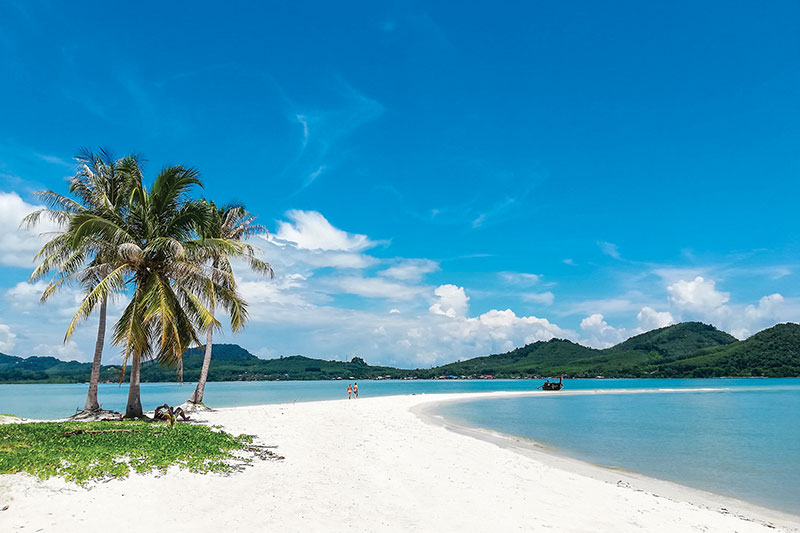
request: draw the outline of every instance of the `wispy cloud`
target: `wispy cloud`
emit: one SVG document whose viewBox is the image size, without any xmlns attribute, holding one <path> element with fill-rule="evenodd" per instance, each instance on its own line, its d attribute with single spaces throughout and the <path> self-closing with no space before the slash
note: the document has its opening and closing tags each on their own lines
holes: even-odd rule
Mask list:
<svg viewBox="0 0 800 533">
<path fill-rule="evenodd" d="M 620 259 L 621 257 L 619 252 L 618 245 L 610 242 L 602 241 L 598 241 L 598 245 L 603 253 L 615 259 Z"/>
<path fill-rule="evenodd" d="M 402 259 L 396 264 L 380 272 L 380 275 L 393 278 L 404 281 L 419 281 L 427 274 L 440 270 L 439 262 L 426 259 Z"/>
<path fill-rule="evenodd" d="M 335 89 L 331 94 L 333 101 L 323 109 L 313 109 L 300 112 L 295 111 L 303 106 L 290 102 L 289 105 L 293 108 L 292 119 L 302 126 L 302 133 L 298 155 L 288 166 L 286 173 L 297 175 L 300 179 L 300 186 L 289 196 L 295 196 L 313 184 L 323 172 L 336 167 L 348 153 L 342 147 L 343 142 L 362 126 L 380 118 L 384 111 L 383 105 L 357 90 L 340 77 L 336 77 Z"/>
<path fill-rule="evenodd" d="M 322 174 L 325 169 L 325 165 L 320 165 L 318 168 L 309 174 L 301 189 L 304 189 L 310 185 Z"/>
<path fill-rule="evenodd" d="M 59 157 L 45 154 L 38 153 L 34 153 L 35 156 L 41 160 L 51 164 L 72 168 L 74 167 L 74 164 Z"/>
<path fill-rule="evenodd" d="M 484 225 L 488 220 L 508 212 L 512 209 L 517 202 L 517 199 L 512 197 L 506 197 L 493 205 L 487 210 L 481 213 L 472 220 L 472 228 L 478 228 Z"/>
<path fill-rule="evenodd" d="M 499 277 L 503 282 L 508 284 L 528 286 L 540 283 L 542 276 L 538 274 L 518 272 L 503 271 L 498 273 Z"/>
<path fill-rule="evenodd" d="M 303 130 L 302 147 L 301 151 L 306 150 L 305 149 L 308 144 L 309 137 L 310 133 L 309 126 L 307 118 L 303 115 L 298 114 L 296 117 L 298 121 L 302 126 Z"/>
<path fill-rule="evenodd" d="M 552 305 L 554 301 L 555 297 L 553 293 L 549 291 L 547 291 L 540 293 L 528 293 L 522 294 L 523 301 L 535 303 L 539 303 L 548 305 Z"/>
</svg>

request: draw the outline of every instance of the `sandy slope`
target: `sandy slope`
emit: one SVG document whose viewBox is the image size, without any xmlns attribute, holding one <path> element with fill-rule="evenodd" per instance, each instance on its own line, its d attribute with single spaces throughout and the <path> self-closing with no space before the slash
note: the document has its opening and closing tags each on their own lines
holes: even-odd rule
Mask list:
<svg viewBox="0 0 800 533">
<path fill-rule="evenodd" d="M 258 435 L 260 443 L 277 445 L 284 462 L 261 462 L 241 473 L 230 476 L 196 475 L 178 470 L 161 477 L 136 475 L 129 479 L 96 484 L 89 491 L 57 481 L 38 482 L 27 476 L 0 476 L 0 507 L 9 504 L 9 510 L 0 512 L 0 531 L 81 531 L 297 531 L 498 531 L 523 530 L 582 531 L 774 531 L 761 522 L 766 520 L 787 531 L 799 526 L 792 518 L 726 501 L 725 507 L 746 519 L 687 502 L 686 500 L 717 506 L 718 500 L 705 500 L 702 494 L 672 485 L 670 493 L 663 484 L 545 455 L 515 441 L 472 432 L 479 438 L 461 434 L 470 430 L 448 428 L 423 412 L 432 401 L 495 396 L 499 393 L 420 395 L 233 408 L 200 415 L 211 423 L 224 425 L 228 431 Z M 669 498 L 649 493 L 655 487 Z M 617 486 L 618 479 L 632 486 Z"/>
</svg>

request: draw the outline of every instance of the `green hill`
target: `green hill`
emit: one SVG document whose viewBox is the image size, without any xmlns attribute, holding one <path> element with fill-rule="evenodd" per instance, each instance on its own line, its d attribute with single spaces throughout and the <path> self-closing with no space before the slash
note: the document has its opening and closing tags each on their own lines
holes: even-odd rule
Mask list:
<svg viewBox="0 0 800 533">
<path fill-rule="evenodd" d="M 685 377 L 758 376 L 781 377 L 800 376 L 800 325 L 792 323 L 776 325 L 741 342 L 712 326 L 696 322 L 686 322 L 640 334 L 610 348 L 598 350 L 560 339 L 536 342 L 505 353 L 473 358 L 432 368 L 409 370 L 369 365 L 357 356 L 348 362 L 321 360 L 298 355 L 262 360 L 236 344 L 214 344 L 209 377 L 211 381 L 347 379 L 367 379 L 379 377 L 403 378 L 472 377 L 533 377 L 562 375 L 566 377 Z M 77 383 L 89 381 L 91 363 L 66 362 L 52 357 L 18 357 L 0 354 L 0 383 Z M 193 348 L 184 353 L 184 381 L 191 382 L 198 380 L 203 356 L 203 348 Z M 142 382 L 176 381 L 176 371 L 148 361 L 142 368 Z M 101 368 L 101 381 L 118 381 L 122 368 L 118 365 L 106 365 Z"/>
<path fill-rule="evenodd" d="M 694 377 L 733 376 L 760 376 L 775 377 L 800 376 L 800 325 L 792 323 L 783 323 L 762 331 L 745 340 L 714 349 L 702 350 L 695 356 L 670 363 L 664 367 L 664 373 L 669 374 L 672 370 L 677 375 L 690 375 Z"/>
<path fill-rule="evenodd" d="M 299 355 L 267 360 L 258 358 L 240 346 L 232 344 L 214 344 L 212 352 L 212 363 L 209 373 L 209 380 L 215 381 L 344 379 L 367 379 L 385 376 L 391 372 L 396 378 L 398 373 L 406 372 L 394 368 L 368 365 L 362 358 L 354 357 L 350 362 L 313 359 Z M 0 383 L 80 383 L 89 381 L 91 363 L 67 362 L 51 357 L 36 357 L 22 358 L 0 354 Z M 163 382 L 176 381 L 176 370 L 162 366 L 153 360 L 142 364 L 141 378 L 143 382 Z M 204 352 L 202 348 L 192 348 L 184 354 L 184 382 L 195 382 L 199 377 Z M 100 382 L 117 382 L 122 369 L 121 365 L 102 365 Z"/>
<path fill-rule="evenodd" d="M 613 347 L 601 350 L 585 347 L 568 341 L 556 339 L 546 342 L 537 342 L 505 353 L 470 359 L 433 368 L 415 371 L 420 377 L 451 376 L 463 376 L 526 377 L 563 375 L 569 377 L 694 377 L 721 376 L 800 376 L 800 324 L 782 324 L 764 331 L 745 341 L 739 341 L 732 336 L 709 325 L 697 322 L 687 322 L 658 329 L 635 336 Z"/>
<path fill-rule="evenodd" d="M 709 325 L 697 322 L 685 322 L 640 334 L 610 348 L 599 350 L 592 357 L 569 364 L 561 365 L 553 369 L 555 373 L 589 377 L 599 375 L 607 377 L 637 377 L 664 376 L 660 369 L 665 364 L 695 356 L 705 350 L 740 342 L 736 338 Z"/>
<path fill-rule="evenodd" d="M 499 375 L 510 377 L 547 374 L 555 367 L 582 360 L 591 356 L 596 350 L 591 349 L 567 340 L 554 339 L 549 341 L 539 341 L 511 351 L 506 353 L 480 357 L 428 369 L 419 369 L 414 372 L 421 377 L 451 376 L 476 376 Z"/>
</svg>

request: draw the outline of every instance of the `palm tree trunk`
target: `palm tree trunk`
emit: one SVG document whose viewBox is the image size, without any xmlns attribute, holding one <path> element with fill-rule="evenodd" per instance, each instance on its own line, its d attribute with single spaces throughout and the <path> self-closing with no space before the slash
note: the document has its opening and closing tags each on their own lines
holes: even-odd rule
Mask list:
<svg viewBox="0 0 800 533">
<path fill-rule="evenodd" d="M 131 367 L 129 391 L 125 415 L 124 418 L 139 418 L 143 417 L 140 395 L 140 354 L 133 354 L 132 367 Z"/>
<path fill-rule="evenodd" d="M 84 411 L 93 412 L 101 410 L 98 400 L 98 387 L 105 334 L 106 326 L 107 304 L 107 299 L 105 296 L 101 303 L 99 314 L 99 320 L 96 344 L 90 379 L 89 389 L 84 409 Z"/>
<path fill-rule="evenodd" d="M 208 328 L 207 337 L 207 342 L 205 348 L 205 352 L 200 376 L 196 388 L 194 392 L 188 401 L 192 403 L 198 404 L 202 403 L 204 393 L 204 389 L 207 381 L 210 364 L 212 353 L 213 326 Z M 213 314 L 213 305 L 211 311 Z"/>
</svg>

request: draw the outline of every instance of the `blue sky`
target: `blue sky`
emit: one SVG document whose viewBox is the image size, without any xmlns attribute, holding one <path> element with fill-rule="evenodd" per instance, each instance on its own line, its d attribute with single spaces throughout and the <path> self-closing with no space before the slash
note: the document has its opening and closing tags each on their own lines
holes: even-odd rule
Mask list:
<svg viewBox="0 0 800 533">
<path fill-rule="evenodd" d="M 35 302 L 40 288 L 26 283 L 38 237 L 17 230 L 18 219 L 37 204 L 31 193 L 46 187 L 65 192 L 73 155 L 82 147 L 107 147 L 120 155 L 135 151 L 146 156 L 150 178 L 165 164 L 193 165 L 203 174 L 205 195 L 219 202 L 243 201 L 271 231 L 270 239 L 256 242 L 278 273 L 271 283 L 242 271 L 242 290 L 251 302 L 252 322 L 243 334 L 219 336 L 266 357 L 296 353 L 329 358 L 365 357 L 369 362 L 421 366 L 489 353 L 557 335 L 595 346 L 608 346 L 638 332 L 683 320 L 703 320 L 743 338 L 777 322 L 800 320 L 798 193 L 800 122 L 800 6 L 795 2 L 560 2 L 471 2 L 454 9 L 448 2 L 248 3 L 139 3 L 136 8 L 99 2 L 0 2 L 0 242 L 0 352 L 89 359 L 96 322 L 89 319 L 72 343 L 63 345 L 63 333 L 80 294 L 69 290 L 45 307 Z"/>
</svg>

